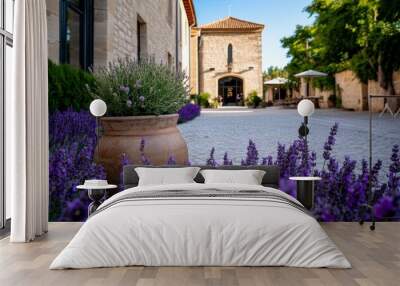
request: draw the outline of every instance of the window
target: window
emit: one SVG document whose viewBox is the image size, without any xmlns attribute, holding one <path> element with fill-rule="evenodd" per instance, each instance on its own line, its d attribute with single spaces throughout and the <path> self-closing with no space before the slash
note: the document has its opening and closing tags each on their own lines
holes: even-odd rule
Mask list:
<svg viewBox="0 0 400 286">
<path fill-rule="evenodd" d="M 60 0 L 60 63 L 67 63 L 85 69 L 92 67 L 93 63 L 93 0 Z"/>
<path fill-rule="evenodd" d="M 137 18 L 137 58 L 139 62 L 142 59 L 147 57 L 147 29 L 145 21 L 138 15 Z"/>
<path fill-rule="evenodd" d="M 0 79 L 0 227 L 2 230 L 5 226 L 6 220 L 11 216 L 10 211 L 10 194 L 6 193 L 4 185 L 5 173 L 4 155 L 5 153 L 4 147 L 5 135 L 5 125 L 4 121 L 5 109 L 5 100 L 11 92 L 12 85 L 10 85 L 13 65 L 12 49 L 13 45 L 13 27 L 14 5 L 14 0 L 0 0 Z"/>
<path fill-rule="evenodd" d="M 233 48 L 232 44 L 229 44 L 228 47 L 228 66 L 231 66 L 233 63 Z"/>
</svg>

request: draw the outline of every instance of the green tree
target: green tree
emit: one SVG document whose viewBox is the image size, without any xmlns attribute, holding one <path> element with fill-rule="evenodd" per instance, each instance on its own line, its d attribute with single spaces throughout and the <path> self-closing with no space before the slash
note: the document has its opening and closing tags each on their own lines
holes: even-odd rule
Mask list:
<svg viewBox="0 0 400 286">
<path fill-rule="evenodd" d="M 288 48 L 288 56 L 292 59 L 286 68 L 291 76 L 298 72 L 311 68 L 318 69 L 328 73 L 329 77 L 316 81 L 317 85 L 331 87 L 334 83 L 333 74 L 346 69 L 352 69 L 362 81 L 366 82 L 370 79 L 378 80 L 381 86 L 389 93 L 394 93 L 392 76 L 393 72 L 400 68 L 400 58 L 397 51 L 400 43 L 400 1 L 386 0 L 314 0 L 305 10 L 315 17 L 315 22 L 310 26 L 298 26 L 293 36 L 281 39 L 283 47 Z"/>
<path fill-rule="evenodd" d="M 276 66 L 269 66 L 265 72 L 264 70 L 263 77 L 264 81 L 273 79 L 277 77 L 280 77 L 287 78 L 288 74 L 286 70 L 287 69 L 283 69 Z"/>
</svg>

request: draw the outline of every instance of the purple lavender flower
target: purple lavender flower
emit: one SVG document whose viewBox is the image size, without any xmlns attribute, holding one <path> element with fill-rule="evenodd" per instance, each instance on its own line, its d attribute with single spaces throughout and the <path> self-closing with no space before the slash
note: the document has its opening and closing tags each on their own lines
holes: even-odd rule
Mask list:
<svg viewBox="0 0 400 286">
<path fill-rule="evenodd" d="M 140 149 L 139 147 L 140 155 L 140 159 L 142 164 L 145 165 L 151 165 L 151 163 L 149 159 L 147 157 L 144 152 L 145 146 L 145 140 L 146 139 L 142 138 L 140 144 Z"/>
<path fill-rule="evenodd" d="M 259 159 L 258 155 L 258 151 L 255 144 L 252 140 L 249 140 L 249 143 L 247 149 L 247 156 L 245 162 L 244 160 L 245 165 L 249 166 L 254 165 L 258 165 L 258 161 Z"/>
<path fill-rule="evenodd" d="M 224 154 L 223 161 L 223 165 L 227 166 L 228 165 L 233 165 L 233 164 L 232 160 L 229 159 L 228 154 L 226 151 Z"/>
<path fill-rule="evenodd" d="M 151 161 L 149 160 L 145 154 L 141 154 L 140 157 L 141 163 L 146 166 L 147 166 L 151 165 Z"/>
<path fill-rule="evenodd" d="M 206 166 L 216 167 L 218 165 L 216 161 L 214 156 L 215 152 L 215 148 L 213 147 L 210 152 L 210 155 L 206 162 Z"/>
<path fill-rule="evenodd" d="M 104 179 L 106 176 L 104 169 L 100 166 L 94 163 L 94 154 L 96 143 L 96 120 L 87 112 L 76 112 L 70 110 L 63 112 L 56 112 L 49 117 L 49 140 L 50 144 L 49 157 L 49 191 L 50 195 L 49 216 L 51 221 L 82 221 L 86 219 L 89 201 L 86 194 L 82 192 L 76 192 L 75 187 L 80 184 L 86 179 L 94 179 L 92 178 Z M 85 209 L 85 211 L 79 211 Z"/>
<path fill-rule="evenodd" d="M 143 96 L 139 96 L 139 101 L 143 103 L 145 101 L 145 97 Z"/>
<path fill-rule="evenodd" d="M 144 138 L 142 138 L 140 144 L 140 148 L 139 149 L 140 153 L 143 153 L 144 151 L 145 145 L 146 143 Z"/>
<path fill-rule="evenodd" d="M 303 140 L 297 139 L 289 146 L 278 144 L 276 160 L 271 155 L 262 159 L 261 165 L 278 165 L 281 170 L 281 189 L 291 195 L 296 196 L 296 183 L 287 179 L 291 175 L 312 175 L 319 176 L 323 179 L 316 183 L 314 215 L 321 221 L 351 221 L 371 218 L 372 213 L 368 211 L 365 215 L 360 209 L 368 202 L 374 204 L 373 209 L 377 218 L 400 216 L 400 151 L 398 145 L 393 146 L 389 169 L 386 175 L 387 181 L 381 183 L 379 173 L 382 168 L 382 161 L 377 161 L 369 174 L 368 162 L 363 159 L 357 169 L 357 162 L 346 156 L 342 163 L 332 156 L 332 152 L 338 128 L 336 123 L 331 129 L 329 136 L 324 145 L 323 157 L 325 161 L 322 169 L 316 169 L 316 153 L 308 150 Z M 85 220 L 87 207 L 89 200 L 85 192 L 76 192 L 74 188 L 85 179 L 106 177 L 104 169 L 93 162 L 96 143 L 95 129 L 96 125 L 95 119 L 86 112 L 79 112 L 68 111 L 60 113 L 55 113 L 49 118 L 50 144 L 49 173 L 50 177 L 50 220 L 79 221 Z M 258 153 L 255 143 L 249 139 L 246 157 L 242 162 L 243 165 L 255 165 L 259 163 Z M 150 163 L 145 154 L 146 141 L 142 139 L 139 146 L 140 156 L 140 164 L 149 165 Z M 212 148 L 206 164 L 210 166 L 218 166 L 215 157 L 215 148 Z M 232 161 L 225 152 L 222 165 L 231 165 Z M 131 164 L 128 158 L 124 153 L 121 158 L 121 165 Z M 368 197 L 369 179 L 373 187 L 372 198 Z M 174 156 L 169 156 L 167 164 L 177 164 Z M 188 105 L 188 109 L 197 107 Z"/>
<path fill-rule="evenodd" d="M 85 221 L 87 218 L 88 199 L 76 198 L 71 201 L 67 201 L 65 206 L 62 211 L 61 218 L 60 216 L 60 221 Z"/>
<path fill-rule="evenodd" d="M 130 89 L 128 85 L 121 85 L 119 89 L 120 91 L 125 93 L 128 94 L 130 93 Z"/>
<path fill-rule="evenodd" d="M 331 152 L 333 149 L 334 144 L 335 146 L 336 141 L 335 136 L 337 135 L 338 127 L 338 123 L 335 123 L 333 127 L 331 128 L 329 136 L 327 140 L 324 145 L 324 149 L 323 156 L 326 162 L 331 156 Z M 325 163 L 324 164 L 325 166 Z"/>
<path fill-rule="evenodd" d="M 187 122 L 194 119 L 195 118 L 200 115 L 200 113 L 201 109 L 199 105 L 190 103 L 189 103 L 185 105 L 178 111 L 179 117 L 179 122 L 182 123 Z"/>
<path fill-rule="evenodd" d="M 400 191 L 399 189 L 400 187 L 400 162 L 399 149 L 399 145 L 394 145 L 392 149 L 391 162 L 390 166 L 389 166 L 388 183 L 388 187 L 390 191 L 394 194 L 396 191 Z"/>
<path fill-rule="evenodd" d="M 389 217 L 394 215 L 395 209 L 393 203 L 393 198 L 389 196 L 383 196 L 376 204 L 374 207 L 375 216 L 379 219 L 380 218 L 382 218 Z"/>
<path fill-rule="evenodd" d="M 173 155 L 171 155 L 168 157 L 167 164 L 168 165 L 175 165 L 177 164 L 176 159 Z"/>
<path fill-rule="evenodd" d="M 273 165 L 273 158 L 270 154 L 269 156 L 262 158 L 262 162 L 261 165 L 265 165 L 269 166 Z"/>
</svg>

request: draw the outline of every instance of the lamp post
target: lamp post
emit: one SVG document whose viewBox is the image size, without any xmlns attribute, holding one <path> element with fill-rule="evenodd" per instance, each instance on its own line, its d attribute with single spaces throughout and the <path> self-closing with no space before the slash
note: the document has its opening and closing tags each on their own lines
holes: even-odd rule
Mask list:
<svg viewBox="0 0 400 286">
<path fill-rule="evenodd" d="M 297 110 L 299 114 L 300 115 L 304 118 L 303 122 L 300 128 L 299 129 L 299 136 L 304 138 L 307 145 L 307 136 L 309 133 L 308 122 L 308 118 L 314 113 L 315 109 L 314 103 L 310 100 L 308 99 L 305 99 L 301 100 L 297 107 Z"/>
<path fill-rule="evenodd" d="M 299 129 L 299 136 L 304 139 L 304 145 L 306 154 L 305 158 L 307 165 L 308 163 L 308 156 L 309 158 L 308 149 L 308 142 L 307 137 L 309 133 L 308 122 L 308 118 L 314 113 L 315 109 L 314 103 L 310 100 L 308 99 L 305 99 L 301 100 L 297 107 L 297 110 L 300 116 L 304 118 L 303 122 Z"/>
<path fill-rule="evenodd" d="M 97 162 L 99 158 L 98 146 L 100 145 L 98 144 L 99 138 L 99 118 L 103 116 L 106 112 L 107 110 L 107 106 L 105 102 L 103 100 L 99 99 L 96 99 L 92 101 L 89 108 L 90 109 L 90 113 L 96 118 L 96 142 L 97 140 L 96 149 L 96 155 L 95 155 Z"/>
<path fill-rule="evenodd" d="M 314 192 L 315 182 L 322 179 L 319 177 L 313 177 L 308 174 L 302 174 L 303 177 L 290 177 L 289 179 L 297 182 L 297 199 L 309 210 L 313 209 L 314 205 Z M 299 129 L 299 136 L 304 139 L 305 147 L 305 157 L 306 163 L 308 166 L 308 149 L 307 136 L 309 133 L 308 122 L 308 118 L 314 113 L 315 109 L 314 103 L 310 100 L 304 99 L 297 105 L 297 111 L 304 119 Z"/>
</svg>

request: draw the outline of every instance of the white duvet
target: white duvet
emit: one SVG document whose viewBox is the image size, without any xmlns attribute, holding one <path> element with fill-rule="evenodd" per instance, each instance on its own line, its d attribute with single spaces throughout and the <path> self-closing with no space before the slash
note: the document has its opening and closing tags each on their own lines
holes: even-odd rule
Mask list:
<svg viewBox="0 0 400 286">
<path fill-rule="evenodd" d="M 89 218 L 69 244 L 51 264 L 50 269 L 108 267 L 135 265 L 154 266 L 280 266 L 350 268 L 350 264 L 341 252 L 323 230 L 315 219 L 291 205 L 259 199 L 233 198 L 158 198 L 136 201 L 123 201 L 105 208 L 103 207 L 132 192 L 179 190 L 201 190 L 212 188 L 223 190 L 264 190 L 297 202 L 297 201 L 279 190 L 260 186 L 219 184 L 187 184 L 145 187 L 138 187 L 126 190 L 112 197 L 102 204 L 103 210 Z"/>
</svg>

